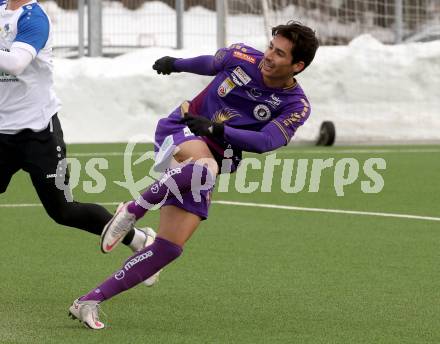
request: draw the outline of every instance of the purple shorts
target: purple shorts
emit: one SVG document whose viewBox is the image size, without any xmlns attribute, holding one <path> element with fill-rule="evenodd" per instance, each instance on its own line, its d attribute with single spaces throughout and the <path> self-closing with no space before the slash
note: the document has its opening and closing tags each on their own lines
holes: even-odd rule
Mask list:
<svg viewBox="0 0 440 344">
<path fill-rule="evenodd" d="M 199 140 L 204 141 L 202 137 L 196 136 L 192 133 L 186 125 L 179 123 L 181 119 L 180 108 L 178 108 L 168 117 L 159 120 L 155 134 L 155 151 L 156 155 L 155 164 L 155 169 L 164 172 L 170 165 L 176 147 L 184 142 L 192 140 Z M 173 196 L 168 199 L 163 205 L 173 205 L 199 216 L 203 220 L 207 219 L 209 207 L 210 207 L 212 190 L 202 190 L 200 193 L 200 200 L 196 202 L 191 191 L 182 195 L 183 203 Z"/>
</svg>

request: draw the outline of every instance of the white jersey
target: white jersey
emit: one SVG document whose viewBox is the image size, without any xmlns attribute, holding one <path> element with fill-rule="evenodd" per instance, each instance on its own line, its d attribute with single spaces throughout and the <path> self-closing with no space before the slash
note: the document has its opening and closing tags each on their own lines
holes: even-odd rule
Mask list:
<svg viewBox="0 0 440 344">
<path fill-rule="evenodd" d="M 7 74 L 0 69 L 0 133 L 12 134 L 27 128 L 37 131 L 42 130 L 47 127 L 52 116 L 59 111 L 61 103 L 54 93 L 53 86 L 53 64 L 52 60 L 51 23 L 46 13 L 35 0 L 29 2 L 17 10 L 6 10 L 5 0 L 0 0 L 0 50 L 9 51 L 12 46 L 23 49 L 31 53 L 33 58 L 31 62 L 20 75 L 16 76 Z"/>
</svg>

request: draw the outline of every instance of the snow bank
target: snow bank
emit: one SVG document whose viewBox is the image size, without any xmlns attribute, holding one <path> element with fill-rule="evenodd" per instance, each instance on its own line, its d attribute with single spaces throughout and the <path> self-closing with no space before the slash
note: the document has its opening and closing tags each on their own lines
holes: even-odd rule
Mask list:
<svg viewBox="0 0 440 344">
<path fill-rule="evenodd" d="M 354 39 L 348 46 L 321 47 L 312 65 L 297 77 L 312 103 L 312 115 L 307 123 L 298 132 L 295 140 L 310 140 L 317 136 L 321 121 L 328 120 L 335 122 L 337 130 L 337 142 L 420 141 L 440 140 L 440 41 L 434 42 L 392 46 L 384 45 L 367 34 Z M 141 136 L 146 142 L 152 139 L 157 121 L 171 111 L 185 99 L 192 99 L 212 78 L 183 73 L 166 76 L 158 75 L 150 68 L 155 60 L 162 56 L 190 57 L 205 54 L 214 54 L 213 50 L 177 50 L 161 48 L 148 48 L 114 58 L 85 58 L 77 60 L 55 59 L 55 80 L 56 90 L 63 103 L 63 108 L 60 114 L 67 142 L 124 142 L 135 136 Z"/>
</svg>

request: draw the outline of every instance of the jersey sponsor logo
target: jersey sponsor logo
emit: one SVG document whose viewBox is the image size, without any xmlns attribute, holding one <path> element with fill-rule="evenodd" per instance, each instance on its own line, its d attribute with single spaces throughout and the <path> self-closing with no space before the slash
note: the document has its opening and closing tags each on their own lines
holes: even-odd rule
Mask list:
<svg viewBox="0 0 440 344">
<path fill-rule="evenodd" d="M 225 97 L 230 91 L 236 87 L 236 86 L 229 77 L 225 79 L 218 88 L 217 92 L 220 97 Z"/>
<path fill-rule="evenodd" d="M 253 87 L 250 91 L 246 90 L 246 93 L 251 99 L 256 100 L 256 98 L 260 97 L 262 94 L 258 89 L 254 88 Z"/>
<path fill-rule="evenodd" d="M 293 124 L 302 120 L 303 117 L 296 112 L 295 112 L 291 114 L 285 119 L 283 121 L 284 126 L 288 127 Z"/>
<path fill-rule="evenodd" d="M 168 179 L 169 179 L 173 176 L 181 173 L 181 168 L 177 167 L 167 171 L 159 181 L 155 183 L 150 186 L 150 189 L 152 193 L 157 194 L 159 191 L 161 186 L 166 183 Z M 136 202 L 137 204 L 142 205 L 141 202 Z"/>
<path fill-rule="evenodd" d="M 301 113 L 295 112 L 291 114 L 284 120 L 283 121 L 284 126 L 288 127 L 293 124 L 298 122 L 303 121 L 309 111 L 309 105 L 307 101 L 304 99 L 302 97 L 300 101 L 303 103 L 304 107 Z"/>
<path fill-rule="evenodd" d="M 276 109 L 281 103 L 282 102 L 281 99 L 274 94 L 271 94 L 270 98 L 265 100 L 268 104 L 270 104 L 273 109 Z"/>
<path fill-rule="evenodd" d="M 247 54 L 243 53 L 239 51 L 234 51 L 233 54 L 234 57 L 238 58 L 251 63 L 254 64 L 256 63 L 256 59 L 253 57 Z"/>
<path fill-rule="evenodd" d="M 246 85 L 247 84 L 252 80 L 243 70 L 242 68 L 238 67 L 236 67 L 232 73 L 238 77 L 242 83 Z"/>
<path fill-rule="evenodd" d="M 8 38 L 6 37 L 11 34 L 12 30 L 11 29 L 11 25 L 8 23 L 6 23 L 3 27 L 2 29 L 0 26 L 0 36 L 4 38 Z"/>
<path fill-rule="evenodd" d="M 140 262 L 149 258 L 153 256 L 155 254 L 150 250 L 146 252 L 135 257 L 126 263 L 124 266 L 125 271 L 127 271 Z"/>
<path fill-rule="evenodd" d="M 307 107 L 307 111 L 310 106 L 307 101 L 303 98 L 300 99 L 300 100 L 303 104 L 306 109 Z"/>
<path fill-rule="evenodd" d="M 263 104 L 260 104 L 255 107 L 253 112 L 254 116 L 257 120 L 264 121 L 268 120 L 271 116 L 271 112 L 268 106 L 267 106 Z"/>
<path fill-rule="evenodd" d="M 122 280 L 125 276 L 125 272 L 123 270 L 119 270 L 119 272 L 114 275 L 115 279 L 118 280 Z"/>
<path fill-rule="evenodd" d="M 238 80 L 238 78 L 235 74 L 231 74 L 232 81 L 237 85 L 239 86 L 243 86 L 243 83 L 242 82 Z"/>
<path fill-rule="evenodd" d="M 8 73 L 0 71 L 0 83 L 3 82 L 17 82 L 18 80 L 18 78 L 16 76 L 8 74 Z M 1 51 L 9 52 L 11 50 L 4 48 L 0 48 L 0 52 Z M 2 29 L 0 26 L 0 35 L 3 33 Z M 9 25 L 8 23 L 7 25 Z"/>
<path fill-rule="evenodd" d="M 1 72 L 0 70 L 0 83 L 5 82 L 17 82 L 19 81 L 17 77 L 13 75 L 11 75 L 5 72 Z"/>
<path fill-rule="evenodd" d="M 181 168 L 177 167 L 177 168 L 170 169 L 170 170 L 166 172 L 162 178 L 160 180 L 158 184 L 159 188 L 160 187 L 167 182 L 168 179 L 177 174 L 179 174 L 182 172 Z"/>
</svg>

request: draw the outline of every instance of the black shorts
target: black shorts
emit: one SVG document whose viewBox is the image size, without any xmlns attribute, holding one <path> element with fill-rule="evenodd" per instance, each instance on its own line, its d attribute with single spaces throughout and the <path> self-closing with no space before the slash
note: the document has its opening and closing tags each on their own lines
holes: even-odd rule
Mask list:
<svg viewBox="0 0 440 344">
<path fill-rule="evenodd" d="M 4 134 L 0 134 L 0 193 L 5 192 L 10 181 L 13 175 L 21 169 L 29 173 L 33 179 L 45 183 L 55 184 L 55 179 L 59 168 L 63 165 L 63 180 L 67 185 L 69 176 L 65 167 L 66 147 L 63 137 L 63 131 L 56 113 L 52 118 L 47 128 L 40 132 L 35 132 L 29 129 L 25 129 L 14 135 Z"/>
</svg>

